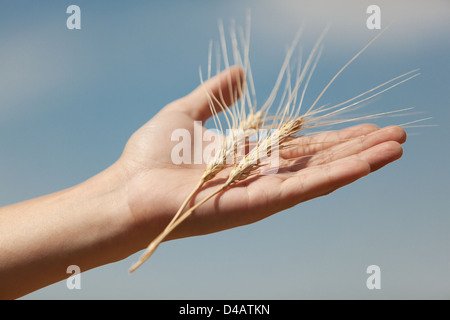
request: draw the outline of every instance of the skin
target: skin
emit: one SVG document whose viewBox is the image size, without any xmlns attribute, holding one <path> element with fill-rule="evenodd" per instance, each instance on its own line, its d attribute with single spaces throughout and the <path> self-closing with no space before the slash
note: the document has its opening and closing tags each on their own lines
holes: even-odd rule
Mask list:
<svg viewBox="0 0 450 320">
<path fill-rule="evenodd" d="M 235 88 L 244 77 L 242 68 L 232 67 L 199 87 L 186 96 L 167 105 L 153 118 L 131 136 L 121 156 L 113 165 L 79 185 L 48 195 L 0 208 L 0 299 L 14 299 L 68 277 L 66 270 L 69 265 L 76 264 L 84 271 L 121 260 L 146 247 L 150 241 L 160 233 L 169 222 L 185 198 L 196 185 L 204 169 L 204 165 L 174 165 L 171 160 L 171 149 L 177 143 L 169 140 L 174 129 L 185 128 L 193 134 L 195 120 L 205 122 L 211 115 L 205 88 L 218 97 L 221 90 L 226 104 L 231 104 L 230 85 Z M 381 129 L 373 125 L 367 124 L 306 138 L 296 138 L 290 148 L 282 151 L 280 160 L 281 168 L 279 174 L 253 177 L 209 200 L 172 232 L 166 240 L 206 234 L 255 222 L 299 203 L 328 194 L 400 158 L 402 154 L 401 144 L 407 139 L 403 128 L 394 126 Z M 199 192 L 191 204 L 198 202 L 216 189 L 217 183 L 212 181 Z"/>
</svg>

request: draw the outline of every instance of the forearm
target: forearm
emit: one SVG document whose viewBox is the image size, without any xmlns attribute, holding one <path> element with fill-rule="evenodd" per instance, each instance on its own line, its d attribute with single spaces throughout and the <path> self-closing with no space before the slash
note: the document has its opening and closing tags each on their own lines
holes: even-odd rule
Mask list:
<svg viewBox="0 0 450 320">
<path fill-rule="evenodd" d="M 120 240 L 125 237 L 130 225 L 126 196 L 127 190 L 125 180 L 118 171 L 109 169 L 79 185 L 56 193 L 9 206 L 0 209 L 0 298 L 16 298 L 50 284 L 68 277 L 66 270 L 69 265 L 78 265 L 83 271 L 124 258 L 130 253 L 125 243 Z"/>
</svg>

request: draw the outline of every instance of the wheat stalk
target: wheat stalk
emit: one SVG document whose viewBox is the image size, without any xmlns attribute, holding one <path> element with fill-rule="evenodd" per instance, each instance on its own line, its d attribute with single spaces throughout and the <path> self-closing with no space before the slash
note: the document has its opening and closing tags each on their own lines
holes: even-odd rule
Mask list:
<svg viewBox="0 0 450 320">
<path fill-rule="evenodd" d="M 255 107 L 247 97 L 249 97 L 248 89 L 243 89 L 241 84 L 247 81 L 238 79 L 237 84 L 237 92 L 241 99 L 241 103 L 239 107 L 235 97 L 232 107 L 228 108 L 223 98 L 223 94 L 220 89 L 219 95 L 220 100 L 210 92 L 206 91 L 211 112 L 215 123 L 216 129 L 220 130 L 223 139 L 219 149 L 214 155 L 207 160 L 207 165 L 197 185 L 186 198 L 172 219 L 168 226 L 170 226 L 176 220 L 187 205 L 204 184 L 212 179 L 221 171 L 227 167 L 227 160 L 232 158 L 237 147 L 244 143 L 248 132 L 256 131 L 263 125 L 263 121 L 264 114 L 262 110 L 256 112 Z M 239 52 L 238 43 L 235 31 L 233 27 L 230 32 L 232 44 L 232 50 L 235 63 L 242 65 L 245 73 L 250 80 L 252 92 L 254 89 L 248 56 L 249 48 L 249 26 L 250 22 L 248 19 L 247 24 L 247 36 L 241 35 L 241 42 L 244 49 L 244 62 Z M 228 70 L 230 66 L 228 58 L 225 34 L 223 24 L 219 20 L 219 28 L 222 53 L 225 66 Z M 224 113 L 228 128 L 232 129 L 228 135 L 224 136 L 224 131 L 218 117 L 215 105 L 218 105 L 222 112 Z M 208 63 L 208 78 L 211 78 L 211 59 L 212 47 L 210 43 Z M 200 80 L 202 84 L 204 84 L 200 67 Z M 246 102 L 248 102 L 249 113 L 246 112 Z M 236 131 L 245 133 L 243 135 L 235 134 Z M 218 73 L 221 66 L 217 66 Z M 216 60 L 220 62 L 220 57 Z M 236 95 L 231 94 L 232 98 Z M 231 91 L 231 83 L 229 87 Z"/>
<path fill-rule="evenodd" d="M 163 232 L 158 235 L 149 245 L 142 256 L 140 258 L 129 270 L 130 273 L 134 272 L 141 265 L 152 255 L 162 241 L 180 224 L 187 218 L 198 208 L 211 198 L 239 182 L 244 180 L 257 170 L 261 166 L 260 149 L 264 149 L 270 153 L 274 138 L 279 134 L 279 140 L 283 142 L 287 141 L 289 137 L 298 132 L 301 128 L 301 121 L 297 119 L 284 123 L 279 129 L 267 137 L 247 154 L 239 163 L 239 164 L 232 169 L 226 182 L 221 185 L 217 190 L 213 192 L 182 214 L 175 220 L 165 228 Z"/>
<path fill-rule="evenodd" d="M 187 196 L 170 222 L 161 234 L 151 242 L 144 253 L 139 260 L 130 270 L 131 273 L 146 260 L 154 251 L 159 244 L 169 232 L 181 222 L 177 222 L 181 214 L 185 208 L 204 184 L 212 179 L 221 171 L 227 167 L 226 160 L 234 157 L 237 146 L 244 142 L 248 136 L 247 132 L 253 133 L 263 126 L 266 121 L 267 114 L 275 99 L 281 83 L 288 68 L 290 60 L 302 32 L 299 31 L 286 54 L 285 59 L 281 68 L 276 82 L 269 97 L 259 111 L 256 110 L 256 99 L 251 100 L 247 87 L 244 91 L 240 85 L 241 81 L 238 81 L 238 88 L 241 99 L 240 111 L 232 113 L 227 107 L 221 91 L 219 91 L 219 98 L 209 92 L 206 92 L 208 99 L 211 112 L 217 129 L 219 129 L 223 136 L 224 131 L 218 117 L 215 105 L 218 105 L 224 115 L 229 128 L 232 128 L 244 133 L 243 135 L 235 135 L 235 130 L 231 130 L 230 134 L 224 137 L 220 149 L 213 157 L 208 160 L 207 165 L 200 178 L 197 184 L 188 196 Z M 253 79 L 251 75 L 249 59 L 248 60 L 249 36 L 249 20 L 247 20 L 247 37 L 241 31 L 241 41 L 244 45 L 244 59 L 243 61 L 238 49 L 236 33 L 234 29 L 231 30 L 231 35 L 233 50 L 234 60 L 244 66 L 244 70 L 248 76 L 249 86 L 253 96 L 255 98 Z M 229 68 L 223 24 L 219 21 L 219 27 L 222 53 L 224 61 L 225 67 Z M 208 78 L 210 78 L 211 70 L 211 58 L 212 46 L 210 42 L 208 60 Z M 245 103 L 248 103 L 249 112 L 247 114 Z M 200 68 L 200 80 L 203 85 L 203 81 Z M 217 73 L 220 69 L 220 65 L 217 65 Z"/>
<path fill-rule="evenodd" d="M 251 100 L 249 90 L 238 87 L 241 97 L 241 109 L 231 112 L 224 103 L 222 95 L 218 98 L 208 92 L 210 106 L 216 126 L 223 134 L 223 129 L 221 125 L 214 105 L 218 104 L 224 113 L 229 128 L 236 128 L 244 130 L 260 128 L 269 121 L 268 111 L 274 102 L 284 78 L 286 82 L 277 110 L 269 128 L 273 129 L 269 135 L 258 140 L 255 147 L 248 152 L 230 171 L 227 180 L 214 191 L 183 213 L 184 209 L 206 182 L 212 179 L 227 166 L 224 161 L 235 154 L 236 145 L 248 136 L 244 135 L 238 138 L 233 134 L 224 137 L 220 151 L 209 161 L 197 185 L 185 200 L 172 220 L 162 232 L 150 243 L 141 257 L 130 269 L 130 273 L 134 271 L 148 259 L 167 236 L 196 210 L 208 200 L 240 182 L 257 173 L 259 169 L 265 165 L 263 154 L 268 155 L 281 149 L 290 147 L 288 143 L 302 130 L 353 121 L 371 119 L 397 114 L 412 109 L 408 108 L 342 120 L 326 120 L 332 117 L 360 106 L 363 103 L 419 75 L 416 69 L 403 74 L 331 107 L 324 106 L 315 108 L 321 98 L 337 77 L 383 33 L 387 28 L 382 31 L 352 57 L 331 79 L 304 114 L 300 117 L 300 112 L 307 87 L 318 62 L 323 48 L 321 43 L 327 31 L 328 27 L 320 36 L 313 47 L 304 66 L 299 63 L 293 88 L 291 84 L 290 60 L 301 33 L 302 28 L 295 38 L 287 53 L 279 74 L 272 91 L 261 110 L 255 111 L 256 99 Z M 223 26 L 219 25 L 221 33 L 222 51 L 225 61 L 225 66 L 229 67 L 225 46 Z M 232 32 L 233 51 L 235 60 L 242 61 L 237 49 L 235 33 Z M 244 63 L 247 74 L 251 74 L 248 59 L 248 41 L 244 51 Z M 253 79 L 249 76 L 251 90 L 254 97 Z M 250 111 L 246 113 L 245 102 L 248 103 Z M 208 78 L 211 71 L 209 57 L 208 70 Z M 303 85 L 299 101 L 297 104 L 298 94 Z M 425 119 L 405 123 L 408 125 Z"/>
<path fill-rule="evenodd" d="M 264 125 L 267 121 L 267 114 L 275 99 L 281 83 L 287 70 L 294 51 L 302 32 L 302 28 L 297 34 L 287 52 L 276 82 L 269 97 L 260 110 L 256 110 L 256 97 L 249 59 L 250 27 L 250 19 L 247 15 L 247 23 L 246 32 L 240 29 L 240 37 L 244 53 L 243 60 L 239 51 L 237 38 L 234 23 L 230 33 L 233 54 L 235 63 L 242 65 L 248 80 L 248 89 L 244 90 L 241 86 L 241 81 L 237 81 L 239 96 L 241 96 L 241 105 L 237 108 L 237 103 L 233 103 L 234 108 L 227 108 L 226 104 L 223 98 L 223 93 L 219 92 L 220 100 L 210 92 L 206 92 L 213 117 L 216 127 L 224 135 L 224 131 L 218 117 L 217 111 L 214 106 L 216 103 L 224 114 L 229 128 L 231 127 L 230 134 L 223 139 L 220 149 L 212 158 L 208 159 L 206 167 L 198 183 L 188 196 L 184 201 L 168 226 L 170 226 L 176 220 L 187 205 L 206 182 L 212 179 L 221 171 L 227 167 L 227 159 L 234 158 L 235 151 L 237 147 L 245 143 L 245 139 Z M 219 20 L 219 28 L 221 43 L 221 48 L 225 66 L 227 68 L 231 67 L 228 60 L 227 48 L 223 23 Z M 212 48 L 211 43 L 208 58 L 208 78 L 210 78 Z M 202 73 L 200 68 L 200 80 L 203 85 Z M 246 101 L 250 111 L 246 112 Z M 230 109 L 234 110 L 235 112 L 231 114 Z M 221 66 L 217 66 L 218 73 Z M 251 94 L 254 99 L 249 99 Z M 241 110 L 236 113 L 236 108 Z M 231 119 L 231 123 L 228 117 L 228 115 Z M 237 135 L 233 134 L 238 131 Z M 220 61 L 219 57 L 216 61 Z"/>
</svg>

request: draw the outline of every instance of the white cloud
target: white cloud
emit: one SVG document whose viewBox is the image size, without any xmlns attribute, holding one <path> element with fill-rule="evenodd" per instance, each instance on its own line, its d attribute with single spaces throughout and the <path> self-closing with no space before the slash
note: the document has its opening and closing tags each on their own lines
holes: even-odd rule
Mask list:
<svg viewBox="0 0 450 320">
<path fill-rule="evenodd" d="M 322 30 L 327 23 L 332 23 L 331 34 L 339 38 L 340 43 L 348 43 L 357 40 L 361 37 L 367 37 L 368 30 L 366 26 L 366 21 L 369 16 L 366 11 L 367 7 L 374 4 L 379 6 L 381 10 L 382 29 L 392 22 L 395 23 L 390 31 L 393 35 L 388 41 L 397 41 L 403 37 L 414 37 L 419 41 L 431 36 L 445 36 L 450 25 L 448 19 L 450 12 L 450 2 L 445 0 L 432 0 L 428 1 L 412 0 L 347 0 L 343 1 L 327 0 L 281 0 L 276 2 L 263 2 L 262 6 L 256 10 L 264 14 L 268 23 L 262 25 L 266 30 L 267 34 L 274 34 L 283 32 L 293 33 L 290 29 L 297 29 L 304 21 L 309 30 L 314 29 Z"/>
</svg>

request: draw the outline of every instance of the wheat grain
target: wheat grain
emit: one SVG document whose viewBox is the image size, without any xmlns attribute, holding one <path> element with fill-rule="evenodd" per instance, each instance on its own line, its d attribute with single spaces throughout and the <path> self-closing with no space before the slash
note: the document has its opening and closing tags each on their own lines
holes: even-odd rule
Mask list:
<svg viewBox="0 0 450 320">
<path fill-rule="evenodd" d="M 302 31 L 300 30 L 288 50 L 272 91 L 260 110 L 257 111 L 253 80 L 251 75 L 248 54 L 249 35 L 241 35 L 241 40 L 246 39 L 244 47 L 244 59 L 239 53 L 235 31 L 231 32 L 234 60 L 243 64 L 250 85 L 244 89 L 238 85 L 238 92 L 241 97 L 241 106 L 232 111 L 225 105 L 222 93 L 217 97 L 207 92 L 215 124 L 222 134 L 223 140 L 220 148 L 209 161 L 197 185 L 185 200 L 172 220 L 167 226 L 149 245 L 142 256 L 130 269 L 130 273 L 134 271 L 150 257 L 162 241 L 178 226 L 190 216 L 193 212 L 210 199 L 238 183 L 247 179 L 251 176 L 257 174 L 258 170 L 265 165 L 263 154 L 269 155 L 283 148 L 290 148 L 289 142 L 302 130 L 355 121 L 372 119 L 401 113 L 412 109 L 407 108 L 340 120 L 328 120 L 336 115 L 353 110 L 369 100 L 419 75 L 415 69 L 385 82 L 342 102 L 330 107 L 316 107 L 323 95 L 343 71 L 377 39 L 388 29 L 386 28 L 376 36 L 352 57 L 330 80 L 304 114 L 300 116 L 300 112 L 308 85 L 321 55 L 323 48 L 321 44 L 328 28 L 326 28 L 314 45 L 303 67 L 299 61 L 293 88 L 291 82 L 290 61 Z M 227 166 L 226 160 L 235 155 L 236 147 L 239 143 L 243 143 L 248 135 L 235 135 L 231 129 L 231 135 L 223 136 L 224 131 L 216 110 L 215 105 L 219 105 L 225 116 L 228 128 L 245 130 L 256 129 L 266 126 L 272 130 L 268 136 L 258 139 L 256 144 L 238 163 L 234 162 L 226 181 L 213 192 L 184 212 L 187 205 L 206 182 L 212 179 Z M 268 111 L 274 103 L 284 78 L 286 82 L 275 115 L 270 117 Z M 228 57 L 225 42 L 223 25 L 219 24 L 220 35 L 225 66 L 229 67 Z M 208 78 L 211 72 L 211 50 L 211 43 L 208 64 Z M 427 119 L 422 119 L 403 124 L 408 125 Z M 301 89 L 301 94 L 298 100 L 298 94 Z"/>
</svg>

